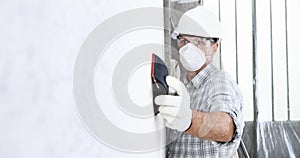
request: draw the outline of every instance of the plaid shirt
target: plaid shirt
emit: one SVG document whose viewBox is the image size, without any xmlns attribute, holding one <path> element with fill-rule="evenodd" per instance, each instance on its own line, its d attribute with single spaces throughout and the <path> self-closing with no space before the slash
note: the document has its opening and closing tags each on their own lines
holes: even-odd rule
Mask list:
<svg viewBox="0 0 300 158">
<path fill-rule="evenodd" d="M 218 69 L 212 64 L 210 64 L 200 72 L 189 82 L 185 78 L 184 82 L 190 95 L 191 99 L 191 109 L 200 111 L 205 112 L 225 112 L 229 114 L 232 118 L 234 122 L 236 127 L 233 139 L 229 142 L 223 143 L 210 140 L 204 140 L 200 138 L 191 135 L 187 133 L 182 133 L 172 129 L 168 129 L 167 140 L 169 143 L 167 147 L 167 153 L 168 157 L 175 158 L 186 158 L 191 157 L 195 158 L 202 157 L 207 157 L 211 158 L 216 157 L 235 157 L 237 156 L 236 152 L 240 142 L 244 125 L 242 113 L 242 96 L 238 86 L 231 78 L 228 73 Z"/>
</svg>

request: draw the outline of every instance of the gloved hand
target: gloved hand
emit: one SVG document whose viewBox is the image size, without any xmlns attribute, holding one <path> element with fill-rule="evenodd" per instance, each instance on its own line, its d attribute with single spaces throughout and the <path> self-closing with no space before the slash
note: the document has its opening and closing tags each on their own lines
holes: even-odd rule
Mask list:
<svg viewBox="0 0 300 158">
<path fill-rule="evenodd" d="M 155 104 L 160 105 L 159 110 L 160 114 L 163 118 L 166 126 L 172 129 L 175 129 L 179 131 L 185 131 L 190 126 L 192 119 L 192 111 L 190 108 L 190 97 L 188 92 L 183 83 L 177 79 L 171 76 L 167 76 L 166 79 L 167 85 L 168 83 L 169 88 L 173 89 L 178 94 L 176 95 L 160 95 L 155 98 Z"/>
</svg>

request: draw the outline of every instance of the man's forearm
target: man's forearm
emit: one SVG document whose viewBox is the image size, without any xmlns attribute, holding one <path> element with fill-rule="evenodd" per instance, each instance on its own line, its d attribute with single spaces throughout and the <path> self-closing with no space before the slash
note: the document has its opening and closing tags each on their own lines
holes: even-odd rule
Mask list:
<svg viewBox="0 0 300 158">
<path fill-rule="evenodd" d="M 232 139 L 235 128 L 233 121 L 230 115 L 226 113 L 222 112 L 204 112 L 193 110 L 193 115 L 192 124 L 190 128 L 189 128 L 187 132 L 194 136 L 200 137 L 201 138 L 206 139 L 223 142 L 227 142 L 231 140 Z"/>
</svg>

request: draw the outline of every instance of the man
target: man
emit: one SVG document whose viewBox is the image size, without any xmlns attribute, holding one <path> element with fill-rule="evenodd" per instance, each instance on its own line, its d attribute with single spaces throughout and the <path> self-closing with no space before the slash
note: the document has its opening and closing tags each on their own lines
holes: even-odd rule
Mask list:
<svg viewBox="0 0 300 158">
<path fill-rule="evenodd" d="M 177 27 L 174 32 L 178 40 L 179 50 L 179 57 L 181 64 L 187 71 L 187 75 L 182 84 L 182 82 L 171 76 L 167 76 L 166 81 L 170 88 L 170 93 L 175 95 L 160 95 L 155 98 L 156 104 L 160 105 L 159 109 L 160 113 L 164 120 L 166 126 L 170 129 L 168 135 L 172 140 L 167 148 L 168 151 L 167 156 L 172 158 L 183 157 L 237 157 L 237 151 L 241 138 L 244 125 L 242 113 L 242 95 L 237 85 L 225 71 L 218 70 L 214 64 L 213 59 L 218 49 L 221 32 L 220 23 L 215 15 L 209 10 L 201 5 L 184 13 L 180 19 Z"/>
</svg>

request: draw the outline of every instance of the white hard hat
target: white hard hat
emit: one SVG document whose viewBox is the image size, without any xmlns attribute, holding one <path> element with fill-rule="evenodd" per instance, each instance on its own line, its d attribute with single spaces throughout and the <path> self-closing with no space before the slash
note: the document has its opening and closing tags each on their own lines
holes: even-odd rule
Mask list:
<svg viewBox="0 0 300 158">
<path fill-rule="evenodd" d="M 174 31 L 172 35 L 173 38 L 178 36 L 180 34 L 188 35 L 205 37 L 212 38 L 221 38 L 221 26 L 220 22 L 215 14 L 204 6 L 198 6 L 194 8 L 190 10 L 189 10 L 182 15 L 179 21 L 177 26 Z"/>
</svg>

